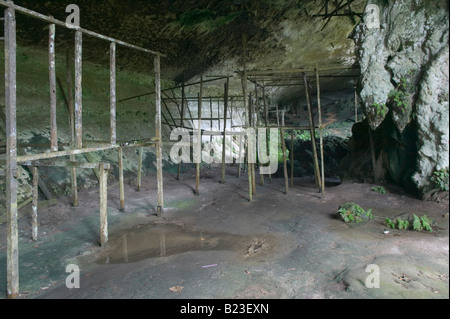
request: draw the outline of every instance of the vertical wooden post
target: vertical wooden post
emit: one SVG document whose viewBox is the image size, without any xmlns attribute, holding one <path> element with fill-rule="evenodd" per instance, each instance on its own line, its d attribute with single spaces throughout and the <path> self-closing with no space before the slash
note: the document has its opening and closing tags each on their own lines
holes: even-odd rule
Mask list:
<svg viewBox="0 0 450 319">
<path fill-rule="evenodd" d="M 120 205 L 119 209 L 120 211 L 124 211 L 125 207 L 124 202 L 124 187 L 123 168 L 123 148 L 121 147 L 119 147 L 118 154 L 118 159 L 119 179 L 119 185 L 120 201 Z"/>
<path fill-rule="evenodd" d="M 107 243 L 108 239 L 108 233 L 107 210 L 107 180 L 108 170 L 102 162 L 99 166 L 100 180 L 100 186 L 99 184 L 100 190 L 100 242 L 102 247 Z"/>
<path fill-rule="evenodd" d="M 140 147 L 139 150 L 139 158 L 138 167 L 137 178 L 137 182 L 136 191 L 140 192 L 141 187 L 142 173 L 142 165 L 144 148 L 142 147 Z"/>
<path fill-rule="evenodd" d="M 32 240 L 35 241 L 37 240 L 38 232 L 37 210 L 38 208 L 38 186 L 39 174 L 37 168 L 38 167 L 33 166 L 32 169 L 33 173 L 32 198 L 33 198 L 32 203 L 32 215 L 31 213 L 32 221 Z"/>
<path fill-rule="evenodd" d="M 258 127 L 262 126 L 261 125 L 260 104 L 258 100 L 258 86 L 256 80 L 255 83 L 255 96 L 256 116 L 256 122 Z M 260 174 L 260 177 L 261 185 L 264 186 L 264 174 Z M 259 146 L 259 137 L 258 132 L 256 129 L 255 132 L 257 140 L 258 148 Z M 261 167 L 261 162 L 260 164 L 259 155 L 257 151 L 258 163 L 258 167 Z"/>
<path fill-rule="evenodd" d="M 184 111 L 185 103 L 185 92 L 184 81 L 182 84 L 182 95 L 180 117 L 181 115 L 180 127 L 184 128 L 184 117 L 185 109 Z M 181 167 L 181 161 L 179 164 L 178 162 L 177 175 L 176 179 L 179 180 L 180 180 Z M 181 149 L 179 152 L 179 155 L 181 155 Z"/>
<path fill-rule="evenodd" d="M 320 90 L 320 79 L 319 74 L 318 65 L 316 65 L 316 73 L 317 95 L 317 100 L 318 110 L 319 122 L 320 144 L 321 169 L 321 190 L 322 196 L 324 196 L 325 188 L 325 184 L 324 163 L 324 158 L 323 137 L 323 128 L 321 107 Z"/>
<path fill-rule="evenodd" d="M 82 147 L 82 31 L 77 31 L 75 35 L 75 132 L 76 148 L 81 149 Z"/>
<path fill-rule="evenodd" d="M 242 153 L 243 143 L 243 135 L 239 135 L 239 150 L 238 157 L 237 174 L 237 178 L 240 178 L 241 172 Z"/>
<path fill-rule="evenodd" d="M 201 152 L 202 136 L 201 132 L 202 124 L 202 105 L 203 83 L 203 76 L 201 76 L 200 87 L 200 91 L 198 94 L 198 121 L 197 130 L 198 128 L 197 135 L 197 154 L 198 156 L 196 166 L 196 178 L 195 191 L 195 195 L 199 195 L 200 172 L 201 170 Z"/>
<path fill-rule="evenodd" d="M 288 194 L 289 186 L 288 174 L 287 170 L 286 151 L 285 141 L 284 132 L 284 124 L 280 129 L 280 133 L 281 143 L 283 155 L 283 169 L 284 173 L 285 189 L 285 194 Z"/>
<path fill-rule="evenodd" d="M 74 117 L 74 96 L 73 87 L 72 72 L 71 63 L 72 61 L 69 49 L 66 49 L 66 80 L 68 91 L 68 106 L 69 116 L 70 136 L 71 140 L 70 145 L 71 149 L 75 147 Z M 78 197 L 77 182 L 76 167 L 70 168 L 71 172 L 71 177 L 72 199 L 72 207 L 78 207 Z M 73 161 L 75 161 L 75 155 L 71 155 L 70 158 Z"/>
<path fill-rule="evenodd" d="M 116 43 L 112 42 L 110 44 L 110 140 L 112 145 L 116 144 L 117 139 L 116 128 Z"/>
<path fill-rule="evenodd" d="M 354 92 L 355 98 L 355 123 L 359 122 L 358 121 L 358 108 L 357 110 L 358 103 L 357 96 L 356 87 L 355 89 L 355 94 Z"/>
<path fill-rule="evenodd" d="M 242 35 L 243 58 L 243 74 L 241 77 L 241 81 L 243 93 L 243 98 L 244 104 L 243 106 L 246 113 L 245 121 L 245 125 L 246 129 L 250 128 L 250 115 L 248 111 L 246 106 L 247 92 L 247 72 L 246 68 L 247 50 L 247 36 L 244 32 Z M 253 194 L 252 173 L 250 169 L 248 169 L 249 196 L 250 203 L 253 199 L 252 196 Z M 251 143 L 252 139 L 247 137 L 247 150 L 253 149 Z"/>
<path fill-rule="evenodd" d="M 228 102 L 228 91 L 229 79 L 227 76 L 227 80 L 224 86 L 224 126 L 223 130 L 222 151 L 222 157 L 221 178 L 221 183 L 225 183 L 225 172 L 226 144 L 226 130 Z"/>
<path fill-rule="evenodd" d="M 51 139 L 51 151 L 55 152 L 58 151 L 57 129 L 56 112 L 56 77 L 55 54 L 55 24 L 50 24 L 49 27 L 49 76 L 50 98 L 50 117 Z"/>
<path fill-rule="evenodd" d="M 248 169 L 251 174 L 252 190 L 252 194 L 255 195 L 256 193 L 255 169 L 255 164 L 256 154 L 253 153 L 255 147 L 254 142 L 256 143 L 256 137 L 254 140 L 254 137 L 250 136 L 251 141 L 250 144 L 253 147 L 248 149 L 248 156 L 250 156 L 247 160 L 248 164 L 247 165 Z M 254 104 L 252 98 L 252 93 L 250 93 L 249 96 L 249 106 L 250 122 L 250 126 L 255 126 L 254 109 Z"/>
<path fill-rule="evenodd" d="M 213 122 L 212 117 L 213 119 L 212 101 L 212 97 L 209 98 L 210 114 L 210 130 L 213 131 Z M 210 144 L 212 141 L 212 137 L 214 136 L 210 135 Z M 220 116 L 221 115 L 217 116 L 220 117 Z"/>
<path fill-rule="evenodd" d="M 18 248 L 18 226 L 17 221 L 18 217 L 17 204 L 17 182 L 16 178 L 17 170 L 17 152 L 16 129 L 16 27 L 15 10 L 11 8 L 6 8 L 4 17 L 5 27 L 5 103 L 6 125 L 6 166 L 5 170 L 6 180 L 6 189 L 5 193 L 6 197 L 7 231 L 7 298 L 17 298 L 19 295 L 19 263 L 18 259 L 19 255 Z"/>
<path fill-rule="evenodd" d="M 307 80 L 306 73 L 303 73 L 303 77 L 305 89 L 305 93 L 307 104 L 308 110 L 308 114 L 310 127 L 311 139 L 313 155 L 313 159 L 315 178 L 316 186 L 320 188 L 321 186 L 321 181 L 318 161 L 318 157 L 315 140 L 315 131 L 312 111 L 311 108 L 311 103 L 310 101 L 308 85 L 309 85 Z"/>
<path fill-rule="evenodd" d="M 156 153 L 157 161 L 156 159 L 157 173 L 157 184 L 158 198 L 157 215 L 160 216 L 162 215 L 162 211 L 164 207 L 163 188 L 163 178 L 162 155 L 162 145 L 161 122 L 161 93 L 160 70 L 160 56 L 156 55 L 154 59 L 155 71 L 155 81 L 156 111 L 155 120 L 156 136 L 157 140 L 156 145 Z"/>
<path fill-rule="evenodd" d="M 270 134 L 268 129 L 267 131 L 267 129 L 269 125 L 269 114 L 268 109 L 266 104 L 265 87 L 265 86 L 262 87 L 263 101 L 263 105 L 265 116 L 266 137 L 266 143 L 267 155 L 271 154 L 270 153 L 270 147 L 269 138 Z M 270 174 L 267 176 L 269 177 L 269 181 L 272 181 L 272 175 Z"/>
<path fill-rule="evenodd" d="M 290 171 L 291 169 L 290 176 L 290 186 L 293 187 L 294 183 L 294 130 L 291 131 L 290 152 Z"/>
</svg>

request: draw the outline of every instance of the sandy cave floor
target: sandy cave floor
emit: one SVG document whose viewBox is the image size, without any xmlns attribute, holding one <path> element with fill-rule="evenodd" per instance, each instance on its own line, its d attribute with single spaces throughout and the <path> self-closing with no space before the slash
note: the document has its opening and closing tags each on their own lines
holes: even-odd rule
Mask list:
<svg viewBox="0 0 450 319">
<path fill-rule="evenodd" d="M 371 191 L 371 184 L 346 183 L 326 189 L 326 196 L 322 199 L 310 177 L 296 178 L 288 194 L 284 194 L 284 183 L 282 179 L 265 180 L 265 185 L 261 187 L 258 173 L 256 194 L 252 203 L 247 200 L 247 174 L 243 172 L 240 179 L 236 178 L 236 167 L 228 166 L 225 184 L 220 184 L 220 167 L 203 167 L 199 196 L 194 195 L 195 172 L 192 168 L 182 174 L 180 182 L 170 173 L 164 173 L 165 211 L 161 218 L 156 217 L 156 180 L 154 175 L 144 176 L 141 192 L 135 192 L 134 179 L 125 185 L 125 212 L 119 212 L 119 194 L 117 181 L 109 182 L 108 195 L 109 242 L 106 248 L 99 247 L 99 189 L 79 192 L 79 207 L 73 209 L 70 197 L 63 198 L 55 205 L 39 212 L 39 238 L 35 243 L 31 239 L 31 218 L 27 215 L 19 220 L 20 286 L 20 298 L 309 298 L 449 298 L 449 233 L 448 202 L 438 203 L 421 201 L 387 187 L 388 193 L 384 195 Z M 392 230 L 385 235 L 384 217 L 409 216 L 413 214 L 430 216 L 435 222 L 434 233 Z M 372 208 L 375 218 L 368 223 L 348 225 L 336 218 L 336 211 L 341 203 L 354 201 L 366 209 Z M 6 225 L 0 225 L 0 284 L 3 288 L 0 297 L 6 298 Z M 65 286 L 66 268 L 70 263 L 80 266 L 80 289 L 69 289 Z M 367 288 L 365 284 L 368 274 L 365 270 L 370 263 L 380 268 L 380 288 Z"/>
</svg>

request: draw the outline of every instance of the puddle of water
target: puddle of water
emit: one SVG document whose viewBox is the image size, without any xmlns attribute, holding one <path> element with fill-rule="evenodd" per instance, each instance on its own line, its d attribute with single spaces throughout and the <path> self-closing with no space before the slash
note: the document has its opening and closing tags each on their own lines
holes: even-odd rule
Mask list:
<svg viewBox="0 0 450 319">
<path fill-rule="evenodd" d="M 126 263 L 131 263 L 150 258 L 164 257 L 191 251 L 228 250 L 234 250 L 243 245 L 249 239 L 246 237 L 224 233 L 192 232 L 186 231 L 175 225 L 167 224 L 163 225 L 146 225 L 123 233 L 110 236 L 108 243 L 106 255 L 100 258 L 99 263 L 107 263 L 111 264 Z"/>
</svg>

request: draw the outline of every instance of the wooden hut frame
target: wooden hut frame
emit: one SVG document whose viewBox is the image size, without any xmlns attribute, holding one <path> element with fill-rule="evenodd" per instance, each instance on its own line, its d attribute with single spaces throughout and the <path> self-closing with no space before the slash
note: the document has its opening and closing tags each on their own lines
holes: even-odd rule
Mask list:
<svg viewBox="0 0 450 319">
<path fill-rule="evenodd" d="M 0 5 L 5 7 L 4 21 L 5 61 L 5 92 L 6 156 L 0 159 L 6 166 L 3 174 L 6 180 L 7 249 L 7 298 L 15 298 L 19 297 L 19 269 L 17 187 L 17 171 L 18 165 L 27 165 L 32 167 L 33 177 L 33 208 L 37 208 L 38 166 L 59 166 L 71 168 L 72 172 L 72 187 L 75 195 L 76 189 L 75 168 L 98 168 L 99 172 L 101 200 L 100 198 L 101 245 L 105 244 L 107 240 L 106 197 L 107 188 L 106 186 L 108 163 L 78 163 L 73 161 L 74 155 L 114 149 L 121 150 L 123 146 L 152 146 L 156 148 L 157 187 L 158 197 L 157 208 L 159 215 L 164 207 L 163 192 L 161 118 L 161 97 L 160 58 L 166 56 L 161 53 L 143 48 L 72 25 L 68 26 L 65 22 L 55 19 L 16 5 L 10 1 L 0 0 Z M 51 133 L 50 152 L 17 156 L 16 101 L 16 12 L 45 22 L 49 24 L 49 69 L 50 91 L 50 129 Z M 154 64 L 155 80 L 155 102 L 156 106 L 155 127 L 155 137 L 143 142 L 130 141 L 124 144 L 117 144 L 116 127 L 116 77 L 115 72 L 116 46 L 122 46 L 152 55 Z M 110 43 L 110 138 L 109 142 L 86 147 L 82 137 L 83 130 L 82 117 L 82 40 L 84 34 Z M 71 149 L 58 150 L 58 142 L 56 122 L 56 88 L 55 65 L 55 38 L 56 26 L 75 30 L 75 77 L 74 102 L 68 102 L 73 108 L 70 125 L 74 128 Z M 33 210 L 33 238 L 37 238 L 37 211 Z M 70 160 L 47 161 L 60 158 L 66 156 L 71 156 Z"/>
</svg>

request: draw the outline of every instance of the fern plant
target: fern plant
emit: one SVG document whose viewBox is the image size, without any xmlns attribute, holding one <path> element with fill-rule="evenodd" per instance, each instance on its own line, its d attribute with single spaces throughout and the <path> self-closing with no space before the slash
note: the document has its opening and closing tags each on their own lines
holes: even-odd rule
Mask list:
<svg viewBox="0 0 450 319">
<path fill-rule="evenodd" d="M 430 232 L 432 232 L 432 228 L 430 224 L 430 221 L 427 215 L 424 215 L 420 217 L 420 220 L 422 225 L 424 229 Z"/>
<path fill-rule="evenodd" d="M 410 225 L 409 221 L 408 220 L 404 220 L 400 218 L 397 218 L 397 225 L 399 230 L 407 230 Z"/>
<path fill-rule="evenodd" d="M 385 219 L 385 223 L 387 227 L 388 228 L 395 229 L 395 224 L 391 219 L 387 218 Z"/>
</svg>

